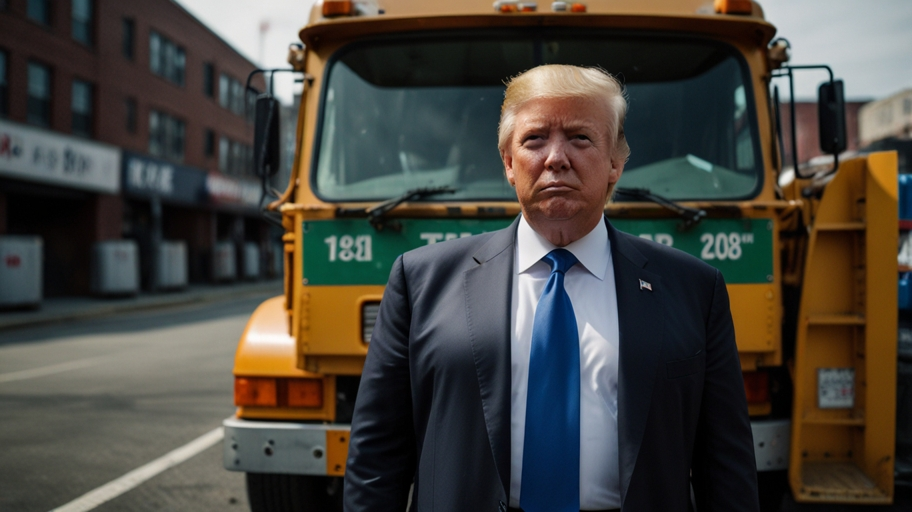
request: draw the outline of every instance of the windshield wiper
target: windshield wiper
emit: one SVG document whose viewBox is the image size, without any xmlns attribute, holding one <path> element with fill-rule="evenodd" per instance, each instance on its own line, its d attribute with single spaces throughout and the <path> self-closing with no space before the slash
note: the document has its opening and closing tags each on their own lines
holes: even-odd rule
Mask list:
<svg viewBox="0 0 912 512">
<path fill-rule="evenodd" d="M 644 199 L 655 203 L 675 213 L 683 219 L 679 227 L 680 230 L 685 231 L 698 224 L 707 215 L 705 210 L 692 208 L 681 205 L 659 195 L 652 193 L 649 189 L 643 188 L 629 188 L 619 187 L 615 189 L 615 193 L 641 199 Z"/>
<path fill-rule="evenodd" d="M 411 189 L 400 195 L 365 209 L 357 208 L 337 208 L 336 215 L 340 217 L 366 216 L 371 224 L 377 231 L 381 231 L 386 228 L 390 228 L 394 231 L 401 231 L 401 224 L 397 221 L 389 221 L 385 219 L 385 215 L 403 203 L 412 200 L 438 194 L 450 194 L 455 193 L 458 189 L 448 186 L 440 186 L 436 187 L 422 187 Z"/>
</svg>

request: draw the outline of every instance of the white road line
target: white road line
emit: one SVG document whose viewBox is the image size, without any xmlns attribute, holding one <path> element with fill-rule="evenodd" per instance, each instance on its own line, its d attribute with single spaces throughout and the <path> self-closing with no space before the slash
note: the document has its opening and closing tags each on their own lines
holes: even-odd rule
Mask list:
<svg viewBox="0 0 912 512">
<path fill-rule="evenodd" d="M 96 357 L 67 362 L 38 368 L 0 374 L 0 383 L 22 380 L 52 375 L 69 371 L 88 367 L 99 363 L 106 357 Z"/>
<path fill-rule="evenodd" d="M 223 439 L 223 427 L 218 427 L 183 446 L 92 491 L 60 507 L 56 508 L 51 512 L 84 512 L 94 509 L 104 503 L 134 488 L 164 471 L 185 461 L 214 445 Z"/>
</svg>

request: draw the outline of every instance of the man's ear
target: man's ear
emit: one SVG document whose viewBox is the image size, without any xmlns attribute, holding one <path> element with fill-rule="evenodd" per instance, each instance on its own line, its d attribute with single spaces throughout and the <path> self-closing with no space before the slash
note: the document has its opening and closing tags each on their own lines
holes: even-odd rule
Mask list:
<svg viewBox="0 0 912 512">
<path fill-rule="evenodd" d="M 619 180 L 623 172 L 625 163 L 623 159 L 617 158 L 613 158 L 610 163 L 609 175 L 609 184 L 615 184 Z"/>
<path fill-rule="evenodd" d="M 511 185 L 515 187 L 515 177 L 513 169 L 512 160 L 512 155 L 509 151 L 505 150 L 500 150 L 501 157 L 504 164 L 505 174 L 508 181 Z"/>
</svg>

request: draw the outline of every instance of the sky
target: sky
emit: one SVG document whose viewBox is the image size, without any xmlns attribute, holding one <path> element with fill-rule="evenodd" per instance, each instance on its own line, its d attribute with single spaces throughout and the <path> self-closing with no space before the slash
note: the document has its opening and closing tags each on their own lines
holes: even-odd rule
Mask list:
<svg viewBox="0 0 912 512">
<path fill-rule="evenodd" d="M 850 100 L 869 100 L 883 98 L 912 87 L 912 0 L 760 0 L 768 20 L 778 28 L 777 37 L 785 37 L 792 46 L 792 64 L 829 64 L 837 77 L 845 81 L 846 98 Z M 286 58 L 288 44 L 299 41 L 297 33 L 306 23 L 314 0 L 175 0 L 254 63 L 271 67 L 287 67 Z M 805 71 L 796 77 L 796 98 L 809 99 L 816 97 L 816 86 L 827 77 L 825 71 Z M 284 101 L 290 101 L 291 91 L 277 79 L 277 92 Z M 261 38 L 260 27 L 269 25 Z M 539 4 L 545 5 L 549 0 L 539 0 Z"/>
</svg>

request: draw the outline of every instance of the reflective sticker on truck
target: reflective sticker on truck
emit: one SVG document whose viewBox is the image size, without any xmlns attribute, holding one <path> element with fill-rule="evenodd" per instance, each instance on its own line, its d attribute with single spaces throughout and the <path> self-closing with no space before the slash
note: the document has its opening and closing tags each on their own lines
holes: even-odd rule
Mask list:
<svg viewBox="0 0 912 512">
<path fill-rule="evenodd" d="M 382 285 L 386 283 L 392 263 L 401 254 L 414 248 L 500 229 L 509 225 L 513 219 L 398 219 L 403 229 L 376 231 L 364 218 L 308 221 L 303 224 L 303 276 L 307 285 Z M 767 283 L 773 280 L 773 264 L 772 221 L 767 219 L 706 219 L 688 231 L 678 231 L 678 219 L 643 220 L 612 219 L 612 224 L 620 230 L 682 250 L 721 270 L 727 283 Z"/>
</svg>

